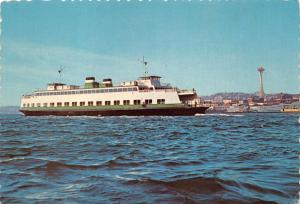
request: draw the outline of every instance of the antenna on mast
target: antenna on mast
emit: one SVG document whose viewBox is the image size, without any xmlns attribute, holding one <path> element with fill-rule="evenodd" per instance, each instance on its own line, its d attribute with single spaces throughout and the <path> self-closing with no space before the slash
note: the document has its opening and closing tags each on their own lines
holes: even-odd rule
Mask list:
<svg viewBox="0 0 300 204">
<path fill-rule="evenodd" d="M 62 82 L 61 77 L 62 72 L 64 69 L 62 65 L 61 65 L 58 71 L 59 75 L 59 82 L 61 83 Z"/>
<path fill-rule="evenodd" d="M 146 77 L 148 73 L 148 69 L 147 65 L 148 63 L 149 62 L 145 61 L 144 55 L 143 58 L 142 62 L 144 66 L 145 72 L 144 73 L 145 77 Z"/>
</svg>

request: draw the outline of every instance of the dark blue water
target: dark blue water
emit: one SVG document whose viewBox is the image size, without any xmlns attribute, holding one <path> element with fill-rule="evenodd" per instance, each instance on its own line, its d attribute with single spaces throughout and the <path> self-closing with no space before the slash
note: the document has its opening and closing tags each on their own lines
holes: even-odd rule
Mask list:
<svg viewBox="0 0 300 204">
<path fill-rule="evenodd" d="M 297 115 L 287 114 L 259 114 L 225 115 L 221 114 L 189 117 L 27 117 L 16 115 L 0 115 L 1 126 L 0 147 L 0 166 L 1 170 L 0 179 L 1 186 L 0 191 L 2 203 L 269 203 L 296 203 L 299 186 L 299 143 L 300 126 Z"/>
</svg>

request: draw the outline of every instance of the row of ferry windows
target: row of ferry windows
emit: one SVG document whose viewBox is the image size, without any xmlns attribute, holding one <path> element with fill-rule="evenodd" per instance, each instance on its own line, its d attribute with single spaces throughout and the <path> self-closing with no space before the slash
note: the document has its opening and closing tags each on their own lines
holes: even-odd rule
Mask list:
<svg viewBox="0 0 300 204">
<path fill-rule="evenodd" d="M 116 100 L 112 102 L 110 101 L 104 101 L 102 104 L 102 101 L 95 101 L 97 102 L 92 101 L 88 101 L 87 103 L 83 101 L 78 103 L 79 102 L 67 102 L 61 103 L 63 102 L 57 102 L 56 105 L 57 107 L 68 106 L 87 106 L 85 105 L 92 106 L 99 106 L 106 105 L 104 106 L 115 105 L 121 105 L 120 100 Z M 49 107 L 54 107 L 55 105 L 55 103 L 35 103 L 26 103 L 28 104 L 23 104 L 23 107 L 48 107 L 49 104 Z M 165 99 L 157 99 L 157 104 L 165 104 Z M 133 105 L 139 105 L 141 104 L 141 100 L 133 100 Z M 130 100 L 123 100 L 123 105 L 131 105 Z M 152 104 L 152 99 L 146 99 L 145 102 L 145 104 Z"/>
<path fill-rule="evenodd" d="M 99 93 L 116 92 L 124 92 L 137 91 L 137 87 L 132 87 L 130 88 L 116 88 L 106 89 L 88 90 L 70 91 L 51 92 L 36 93 L 35 95 L 37 96 L 41 96 L 58 95 L 64 95 L 81 94 L 86 94 Z"/>
</svg>

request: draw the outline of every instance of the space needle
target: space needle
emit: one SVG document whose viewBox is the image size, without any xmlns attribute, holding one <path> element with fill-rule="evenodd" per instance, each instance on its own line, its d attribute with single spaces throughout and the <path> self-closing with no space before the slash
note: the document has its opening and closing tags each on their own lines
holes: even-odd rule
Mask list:
<svg viewBox="0 0 300 204">
<path fill-rule="evenodd" d="M 261 66 L 261 68 L 260 66 L 257 70 L 259 73 L 259 89 L 258 94 L 259 98 L 264 98 L 263 82 L 263 78 L 262 76 L 265 69 Z"/>
</svg>

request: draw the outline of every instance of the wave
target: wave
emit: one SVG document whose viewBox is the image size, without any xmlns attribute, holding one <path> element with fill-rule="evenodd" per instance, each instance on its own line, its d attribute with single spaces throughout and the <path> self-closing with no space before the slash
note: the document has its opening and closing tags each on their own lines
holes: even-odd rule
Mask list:
<svg viewBox="0 0 300 204">
<path fill-rule="evenodd" d="M 269 194 L 287 197 L 288 196 L 284 193 L 275 189 L 265 188 L 253 184 L 247 183 L 243 183 L 229 180 L 225 180 L 218 178 L 193 177 L 193 178 L 182 179 L 171 181 L 163 181 L 150 179 L 138 180 L 129 180 L 125 182 L 129 185 L 142 185 L 152 187 L 157 189 L 160 186 L 169 190 L 169 191 L 178 193 L 182 196 L 189 198 L 191 201 L 209 203 L 211 202 L 216 203 L 275 203 L 277 202 L 262 199 L 263 195 Z M 240 193 L 239 189 L 247 189 L 257 195 L 257 196 L 248 197 Z"/>
<path fill-rule="evenodd" d="M 6 164 L 11 162 L 14 161 L 20 160 L 24 160 L 27 158 L 25 157 L 11 157 L 13 158 L 4 159 L 0 159 L 0 163 Z"/>
<path fill-rule="evenodd" d="M 91 165 L 87 166 L 85 165 L 71 164 L 67 164 L 62 162 L 56 161 L 47 161 L 46 163 L 37 167 L 34 167 L 34 170 L 39 171 L 44 171 L 42 170 L 49 171 L 55 171 L 61 169 L 70 169 L 81 170 L 92 169 L 96 169 L 100 167 L 100 165 Z"/>
<path fill-rule="evenodd" d="M 224 181 L 220 179 L 214 178 L 194 177 L 196 178 L 181 179 L 173 181 L 163 181 L 150 179 L 134 180 L 128 182 L 128 184 L 134 184 L 157 185 L 161 185 L 182 191 L 193 193 L 201 193 L 216 192 L 220 191 L 225 190 L 225 189 L 221 183 L 225 183 L 228 185 L 234 186 L 238 186 L 239 185 L 234 182 Z"/>
<path fill-rule="evenodd" d="M 117 158 L 115 159 L 113 159 L 100 164 L 91 165 L 73 164 L 68 164 L 61 161 L 47 161 L 47 162 L 43 164 L 33 168 L 34 170 L 39 171 L 47 171 L 51 172 L 52 171 L 68 169 L 79 170 L 95 170 L 101 168 L 107 168 L 126 167 L 136 167 L 142 165 L 143 165 L 144 162 L 117 162 L 116 159 L 119 159 Z"/>
<path fill-rule="evenodd" d="M 144 162 L 127 162 L 121 163 L 114 160 L 111 160 L 107 162 L 102 165 L 104 167 L 114 168 L 117 167 L 137 167 L 143 165 Z"/>
<path fill-rule="evenodd" d="M 21 189 L 32 188 L 37 188 L 46 187 L 47 185 L 48 184 L 37 182 L 29 181 L 27 182 L 26 182 L 16 187 L 16 191 Z"/>
<path fill-rule="evenodd" d="M 3 130 L 5 131 L 0 131 L 0 135 L 3 136 L 18 136 L 23 135 L 23 132 L 15 130 Z"/>
<path fill-rule="evenodd" d="M 232 114 L 218 113 L 210 113 L 212 114 L 207 113 L 205 114 L 195 114 L 195 116 L 216 116 L 231 117 L 242 117 L 246 115 L 238 114 Z"/>
<path fill-rule="evenodd" d="M 26 167 L 28 171 L 29 170 L 33 170 L 37 172 L 39 172 L 52 173 L 70 169 L 73 170 L 95 170 L 103 168 L 109 168 L 107 169 L 118 168 L 123 168 L 136 167 L 144 165 L 145 162 L 123 161 L 126 160 L 122 157 L 118 157 L 104 162 L 99 164 L 86 165 L 82 164 L 73 164 L 67 163 L 63 161 L 51 161 L 44 159 L 36 159 L 24 157 L 15 157 L 13 158 L 9 158 L 0 160 L 0 164 L 8 164 L 15 165 L 21 167 Z M 122 162 L 121 162 L 117 160 L 122 160 Z"/>
<path fill-rule="evenodd" d="M 175 161 L 166 161 L 168 162 L 164 162 L 163 165 L 168 166 L 183 166 L 194 165 L 198 165 L 203 164 L 202 162 L 198 161 L 181 162 L 177 161 L 179 162 Z"/>
<path fill-rule="evenodd" d="M 62 117 L 71 118 L 94 118 L 103 117 L 100 115 L 94 116 L 82 115 L 78 115 L 80 116 L 73 115 L 75 116 L 64 116 Z"/>
<path fill-rule="evenodd" d="M 104 117 L 100 115 L 96 116 L 83 116 L 85 115 L 81 116 L 64 116 L 50 115 L 46 115 L 44 116 L 27 116 L 27 118 L 38 119 L 79 119 L 83 118 L 81 119 L 88 118 L 102 118 Z"/>
</svg>

